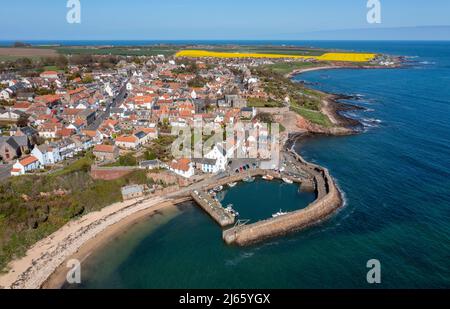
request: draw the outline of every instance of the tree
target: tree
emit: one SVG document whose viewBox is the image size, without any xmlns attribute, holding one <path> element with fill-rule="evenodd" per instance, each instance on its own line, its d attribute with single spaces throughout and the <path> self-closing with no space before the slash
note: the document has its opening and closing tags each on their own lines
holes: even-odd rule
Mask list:
<svg viewBox="0 0 450 309">
<path fill-rule="evenodd" d="M 32 45 L 24 42 L 16 41 L 15 43 L 14 41 L 13 47 L 15 48 L 19 48 L 28 47 Z"/>
<path fill-rule="evenodd" d="M 156 154 L 154 152 L 147 150 L 145 153 L 145 159 L 148 160 L 156 160 L 157 158 Z"/>
</svg>

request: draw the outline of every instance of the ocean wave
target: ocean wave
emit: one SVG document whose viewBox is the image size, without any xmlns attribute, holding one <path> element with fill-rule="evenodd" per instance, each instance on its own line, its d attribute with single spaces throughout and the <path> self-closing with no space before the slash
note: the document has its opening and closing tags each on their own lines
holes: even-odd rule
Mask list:
<svg viewBox="0 0 450 309">
<path fill-rule="evenodd" d="M 241 254 L 240 255 L 233 259 L 226 260 L 225 263 L 226 266 L 235 266 L 239 264 L 242 261 L 249 258 L 253 257 L 255 253 L 253 252 L 245 252 Z"/>
<path fill-rule="evenodd" d="M 419 62 L 419 64 L 426 65 L 435 65 L 436 63 L 437 62 L 429 61 L 423 61 Z"/>
</svg>

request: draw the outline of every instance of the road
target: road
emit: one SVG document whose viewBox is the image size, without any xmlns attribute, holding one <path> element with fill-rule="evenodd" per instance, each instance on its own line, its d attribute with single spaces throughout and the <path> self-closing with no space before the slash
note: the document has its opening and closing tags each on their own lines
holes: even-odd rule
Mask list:
<svg viewBox="0 0 450 309">
<path fill-rule="evenodd" d="M 120 106 L 127 96 L 128 94 L 126 90 L 126 85 L 128 81 L 129 80 L 125 81 L 119 93 L 112 101 L 107 104 L 105 111 L 100 112 L 97 116 L 95 121 L 87 128 L 90 130 L 94 130 L 98 129 L 102 122 L 110 117 L 111 111 L 111 109 Z"/>
</svg>

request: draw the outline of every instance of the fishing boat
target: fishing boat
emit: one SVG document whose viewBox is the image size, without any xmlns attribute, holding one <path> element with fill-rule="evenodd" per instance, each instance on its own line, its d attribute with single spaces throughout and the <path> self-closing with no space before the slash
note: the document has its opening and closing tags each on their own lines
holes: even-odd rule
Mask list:
<svg viewBox="0 0 450 309">
<path fill-rule="evenodd" d="M 224 189 L 223 186 L 218 186 L 213 189 L 215 192 L 220 192 Z"/>
<path fill-rule="evenodd" d="M 237 184 L 237 182 L 232 182 L 234 183 L 230 183 L 227 185 L 231 188 L 235 187 Z"/>
<path fill-rule="evenodd" d="M 287 212 L 283 212 L 280 208 L 280 211 L 272 215 L 273 218 L 276 218 L 287 214 Z"/>
<path fill-rule="evenodd" d="M 234 209 L 232 204 L 229 204 L 225 209 L 225 211 L 237 217 L 239 216 L 239 213 L 236 211 Z"/>
<path fill-rule="evenodd" d="M 264 180 L 272 181 L 274 178 L 274 177 L 270 175 L 266 175 L 262 177 Z"/>
<path fill-rule="evenodd" d="M 255 181 L 255 177 L 247 176 L 249 177 L 245 177 L 243 180 L 244 182 L 251 183 Z"/>
<path fill-rule="evenodd" d="M 292 180 L 287 178 L 283 178 L 282 180 L 286 183 L 289 184 L 293 184 L 293 181 Z"/>
</svg>

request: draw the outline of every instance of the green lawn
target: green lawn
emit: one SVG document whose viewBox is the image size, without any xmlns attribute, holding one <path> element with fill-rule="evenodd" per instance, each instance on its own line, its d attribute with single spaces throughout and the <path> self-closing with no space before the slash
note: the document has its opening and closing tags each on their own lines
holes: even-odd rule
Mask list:
<svg viewBox="0 0 450 309">
<path fill-rule="evenodd" d="M 270 101 L 266 101 L 262 99 L 256 98 L 249 98 L 248 101 L 248 107 L 254 107 L 267 108 L 271 108 L 282 107 L 283 105 L 284 104 L 280 102 Z"/>
<path fill-rule="evenodd" d="M 295 105 L 291 106 L 291 109 L 312 123 L 320 125 L 324 127 L 332 127 L 332 124 L 328 117 L 319 111 L 316 111 L 304 108 L 305 107 L 295 106 L 293 106 Z"/>
<path fill-rule="evenodd" d="M 272 65 L 267 65 L 266 67 L 277 73 L 285 75 L 290 73 L 295 70 L 309 68 L 317 67 L 323 65 L 322 63 L 299 62 L 297 62 L 297 61 L 295 62 L 284 62 L 276 63 Z"/>
</svg>

